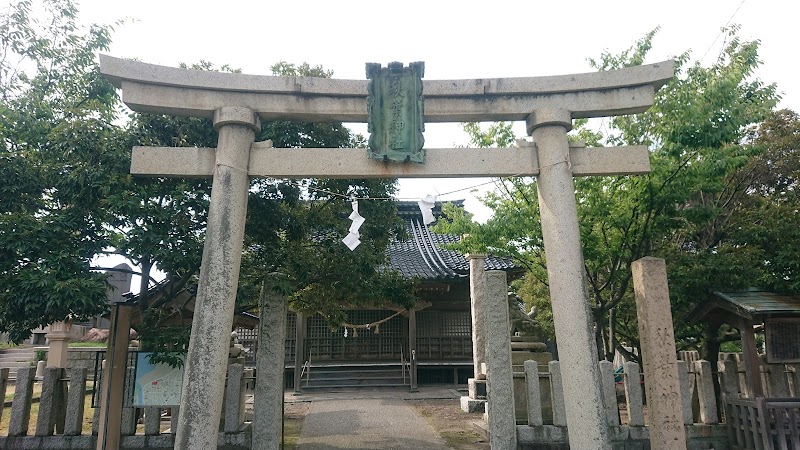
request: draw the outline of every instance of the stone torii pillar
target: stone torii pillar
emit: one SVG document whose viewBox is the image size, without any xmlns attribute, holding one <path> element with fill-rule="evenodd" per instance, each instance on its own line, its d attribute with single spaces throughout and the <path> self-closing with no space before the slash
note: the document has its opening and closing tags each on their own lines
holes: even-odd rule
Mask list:
<svg viewBox="0 0 800 450">
<path fill-rule="evenodd" d="M 567 133 L 572 127 L 571 112 L 561 109 L 542 109 L 532 112 L 527 121 L 527 129 L 538 149 L 540 170 L 537 179 L 537 187 L 549 285 L 559 357 L 563 367 L 562 374 L 566 414 L 571 448 L 584 449 L 611 449 L 604 413 L 596 344 L 594 337 L 580 237 L 579 225 Z"/>
<path fill-rule="evenodd" d="M 251 110 L 243 107 L 223 107 L 214 112 L 214 128 L 219 134 L 206 234 L 198 289 L 181 395 L 181 406 L 175 440 L 175 449 L 199 449 L 216 448 L 225 385 L 219 381 L 227 366 L 229 349 L 229 334 L 232 327 L 242 252 L 249 184 L 248 167 L 251 146 L 260 127 L 259 117 Z"/>
</svg>

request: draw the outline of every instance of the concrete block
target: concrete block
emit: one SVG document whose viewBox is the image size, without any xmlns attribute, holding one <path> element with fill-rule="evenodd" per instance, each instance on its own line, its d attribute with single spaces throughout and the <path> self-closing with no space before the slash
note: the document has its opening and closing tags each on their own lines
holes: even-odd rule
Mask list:
<svg viewBox="0 0 800 450">
<path fill-rule="evenodd" d="M 473 399 L 486 399 L 486 380 L 478 380 L 471 377 L 468 381 L 468 396 Z"/>
<path fill-rule="evenodd" d="M 83 435 L 81 436 L 69 436 L 68 438 L 70 442 L 70 449 L 80 450 L 91 449 L 95 448 L 96 444 L 96 438 L 91 435 Z"/>
<path fill-rule="evenodd" d="M 517 433 L 519 445 L 524 448 L 538 448 L 534 445 L 542 446 L 540 448 L 563 448 L 568 449 L 568 431 L 566 427 L 562 427 L 550 425 L 537 426 L 517 425 Z"/>
<path fill-rule="evenodd" d="M 643 441 L 650 439 L 650 427 L 638 426 L 639 427 L 630 426 L 626 427 L 628 432 L 628 440 Z"/>
<path fill-rule="evenodd" d="M 609 427 L 609 436 L 612 441 L 627 441 L 630 437 L 630 427 L 626 426 L 617 426 L 613 427 Z"/>
<path fill-rule="evenodd" d="M 22 438 L 22 445 L 20 448 L 23 450 L 34 449 L 38 450 L 44 448 L 44 441 L 46 438 L 35 436 L 26 436 Z"/>
<path fill-rule="evenodd" d="M 460 402 L 461 410 L 468 413 L 480 413 L 485 411 L 486 399 L 473 399 L 468 396 L 460 396 Z"/>
<path fill-rule="evenodd" d="M 164 435 L 152 436 L 146 436 L 147 448 L 163 448 L 168 449 L 173 448 L 174 442 L 174 436 L 170 434 L 162 434 Z"/>
<path fill-rule="evenodd" d="M 135 448 L 147 448 L 147 436 L 143 435 L 130 435 L 122 437 L 120 442 L 122 447 Z"/>
<path fill-rule="evenodd" d="M 513 351 L 512 351 L 512 364 L 515 366 L 520 366 L 520 371 L 523 371 L 522 367 L 527 360 L 534 360 L 541 366 L 546 366 L 549 362 L 553 360 L 552 353 L 544 351 L 542 352 Z"/>
</svg>

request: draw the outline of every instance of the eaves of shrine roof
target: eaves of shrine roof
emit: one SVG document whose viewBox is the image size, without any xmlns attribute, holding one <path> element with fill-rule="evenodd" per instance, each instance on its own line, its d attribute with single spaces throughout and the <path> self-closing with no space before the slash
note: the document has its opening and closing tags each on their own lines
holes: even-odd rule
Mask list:
<svg viewBox="0 0 800 450">
<path fill-rule="evenodd" d="M 732 291 L 728 292 L 714 291 L 709 297 L 707 301 L 699 305 L 689 316 L 692 323 L 703 321 L 713 321 L 717 320 L 730 323 L 731 319 L 736 317 L 760 323 L 766 319 L 777 318 L 800 317 L 800 295 L 782 295 L 777 293 L 765 291 L 755 288 L 742 291 Z"/>
<path fill-rule="evenodd" d="M 406 278 L 416 278 L 422 281 L 455 281 L 469 278 L 469 263 L 461 253 L 445 248 L 449 244 L 454 244 L 460 241 L 460 236 L 432 232 L 423 222 L 421 213 L 416 202 L 401 202 L 397 204 L 398 215 L 406 222 L 407 235 L 405 239 L 392 241 L 387 249 L 389 256 L 389 268 L 398 271 Z M 509 272 L 516 273 L 522 270 L 510 260 L 489 255 L 485 261 L 485 270 L 503 270 Z M 433 212 L 436 219 L 443 217 L 441 208 L 444 202 L 436 202 Z M 459 207 L 463 205 L 463 200 L 449 202 Z"/>
</svg>

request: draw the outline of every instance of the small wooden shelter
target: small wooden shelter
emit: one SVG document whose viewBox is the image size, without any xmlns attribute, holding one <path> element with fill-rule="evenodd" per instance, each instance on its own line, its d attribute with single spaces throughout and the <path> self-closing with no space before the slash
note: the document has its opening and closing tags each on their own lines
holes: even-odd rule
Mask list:
<svg viewBox="0 0 800 450">
<path fill-rule="evenodd" d="M 746 291 L 730 292 L 715 291 L 711 294 L 708 301 L 696 309 L 692 314 L 694 320 L 721 324 L 725 323 L 740 330 L 747 383 L 753 398 L 765 395 L 759 372 L 760 359 L 757 350 L 754 329 L 759 325 L 763 326 L 766 340 L 766 359 L 768 363 L 800 363 L 800 296 L 782 295 L 752 288 Z"/>
<path fill-rule="evenodd" d="M 800 449 L 800 399 L 798 394 L 800 378 L 797 373 L 800 369 L 800 325 L 800 296 L 783 295 L 756 289 L 737 292 L 713 292 L 708 301 L 693 311 L 694 321 L 707 321 L 719 325 L 726 323 L 740 330 L 742 343 L 746 383 L 741 396 L 731 395 L 725 398 L 725 414 L 731 449 Z M 762 362 L 757 350 L 754 329 L 762 326 L 765 337 L 765 358 L 762 371 Z M 781 382 L 778 387 L 774 380 L 786 381 L 786 374 L 793 378 L 794 397 L 789 397 L 788 384 Z M 771 380 L 768 391 L 763 384 L 762 373 Z"/>
</svg>

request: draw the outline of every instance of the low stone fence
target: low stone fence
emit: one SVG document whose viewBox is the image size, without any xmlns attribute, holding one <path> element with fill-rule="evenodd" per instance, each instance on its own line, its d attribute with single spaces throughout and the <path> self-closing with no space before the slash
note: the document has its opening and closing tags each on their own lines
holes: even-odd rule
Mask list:
<svg viewBox="0 0 800 450">
<path fill-rule="evenodd" d="M 68 353 L 68 366 L 71 368 L 84 368 L 91 372 L 95 369 L 95 365 L 98 357 L 97 356 L 98 353 L 105 353 L 106 346 L 94 348 L 92 347 L 79 347 L 69 348 Z M 135 347 L 129 350 L 136 351 Z"/>
<path fill-rule="evenodd" d="M 17 375 L 7 436 L 0 436 L 0 449 L 83 449 L 90 450 L 96 448 L 97 432 L 99 427 L 100 404 L 94 408 L 91 434 L 83 433 L 87 388 L 87 368 L 78 367 L 69 369 L 47 368 L 41 382 L 41 393 L 34 429 L 30 431 L 31 414 L 35 376 L 35 368 L 20 368 Z M 174 432 L 180 408 L 168 408 L 171 419 L 167 431 L 162 433 L 162 414 L 166 409 L 157 407 L 139 408 L 128 406 L 123 408 L 121 450 L 145 449 L 172 449 L 174 444 Z M 250 448 L 250 423 L 245 421 L 244 406 L 246 377 L 243 364 L 230 364 L 228 372 L 225 407 L 218 440 L 218 448 L 228 450 L 242 450 Z M 133 383 L 133 369 L 129 369 L 126 377 L 125 395 L 132 399 Z M 8 383 L 8 369 L 1 369 L 0 374 L 0 395 L 5 395 Z M 8 413 L 0 403 L 0 417 Z"/>
<path fill-rule="evenodd" d="M 698 360 L 691 363 L 678 361 L 683 417 L 689 449 L 729 449 L 729 431 L 724 423 L 723 398 L 737 398 L 750 396 L 744 384 L 744 367 L 732 359 L 719 362 L 717 371 L 713 371 L 708 361 Z M 561 385 L 560 362 L 552 361 L 542 373 L 533 361 L 527 361 L 524 372 L 515 372 L 515 399 L 517 414 L 517 438 L 520 449 L 569 449 L 563 389 L 579 389 L 579 387 Z M 612 363 L 603 360 L 599 364 L 604 399 L 604 405 L 614 449 L 650 449 L 649 434 L 643 383 L 638 364 L 626 362 L 622 373 L 615 373 Z M 760 367 L 767 395 L 777 397 L 799 397 L 800 377 L 797 365 L 765 364 Z M 719 377 L 721 393 L 719 399 L 715 394 L 713 380 L 715 376 Z"/>
</svg>

